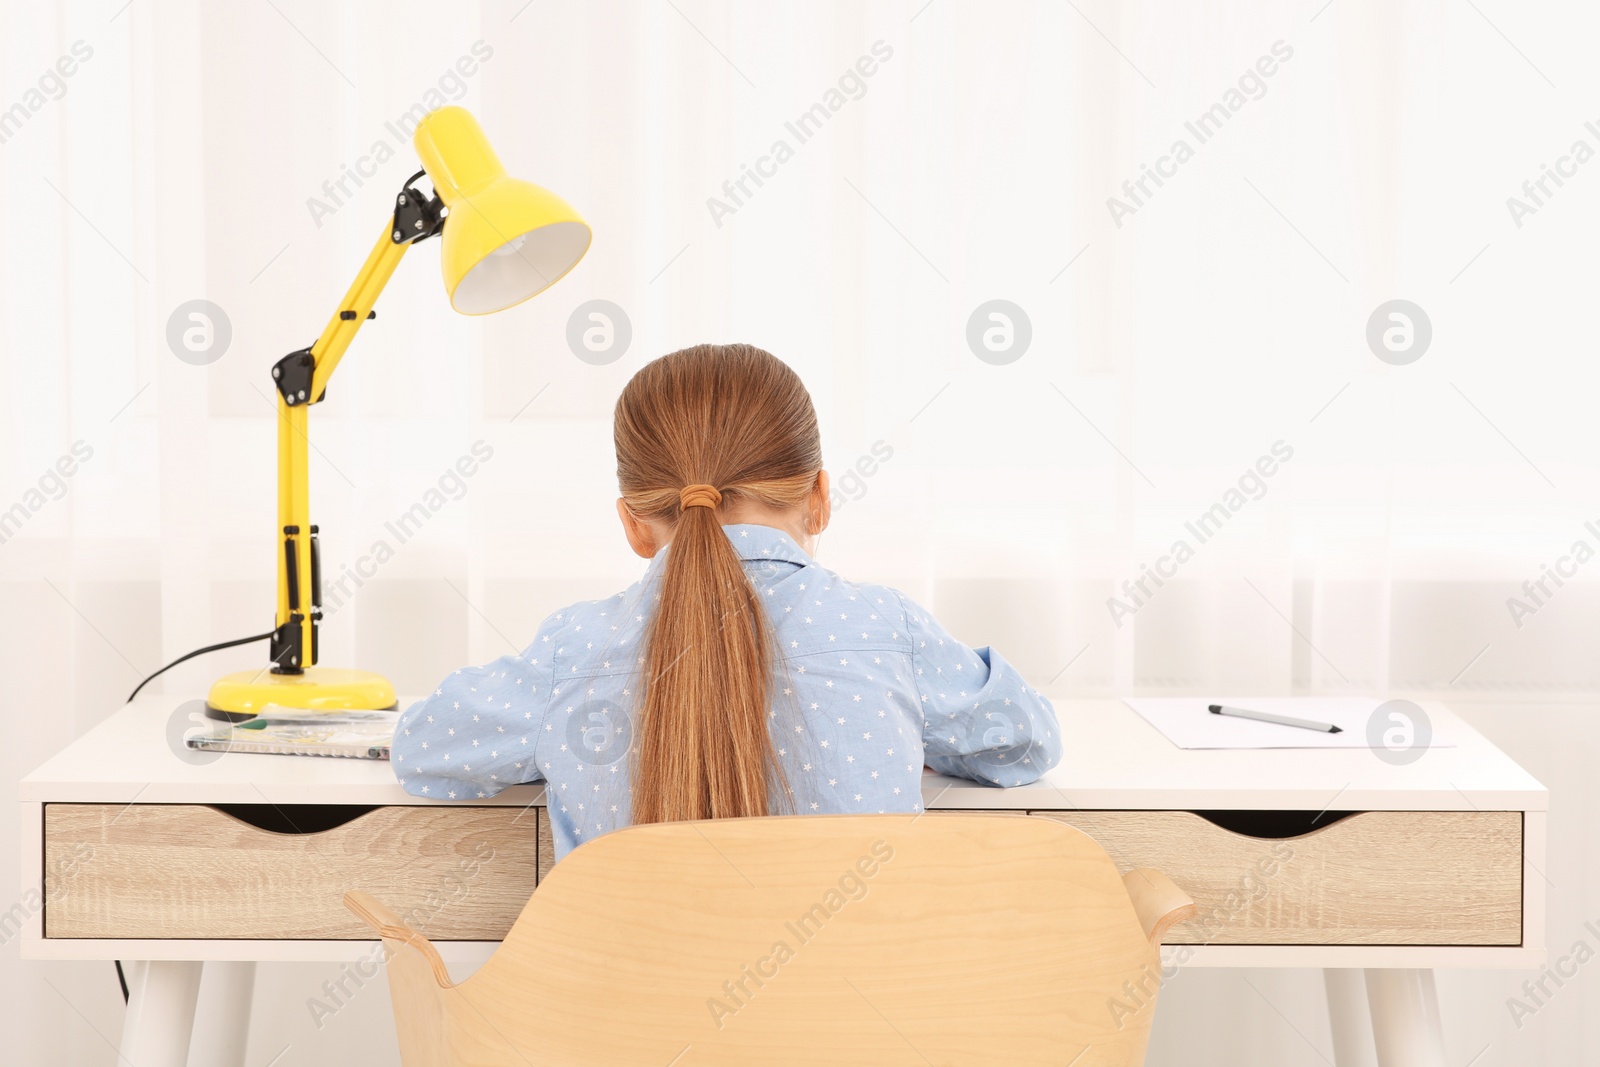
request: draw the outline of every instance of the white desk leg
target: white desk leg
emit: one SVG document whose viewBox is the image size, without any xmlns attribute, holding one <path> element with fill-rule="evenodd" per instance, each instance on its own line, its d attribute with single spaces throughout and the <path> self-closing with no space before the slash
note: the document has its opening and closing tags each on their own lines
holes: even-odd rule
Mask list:
<svg viewBox="0 0 1600 1067">
<path fill-rule="evenodd" d="M 191 1067 L 244 1067 L 256 966 L 254 962 L 213 961 L 204 963 L 188 1061 Z"/>
<path fill-rule="evenodd" d="M 1362 970 L 1349 968 L 1324 969 L 1324 979 L 1336 1067 L 1376 1067 L 1374 1044 L 1370 1027 L 1366 985 Z"/>
<path fill-rule="evenodd" d="M 201 973 L 201 963 L 196 961 L 143 961 L 125 969 L 130 980 L 130 998 L 125 1019 L 119 1060 L 145 1067 L 186 1067 Z"/>
<path fill-rule="evenodd" d="M 118 1047 L 121 1051 L 130 1048 L 135 1036 L 137 1015 L 133 1009 L 135 1001 L 141 994 L 147 965 L 146 961 L 121 960 L 123 977 L 128 993 L 127 1005 L 125 1009 L 123 1029 Z"/>
<path fill-rule="evenodd" d="M 1434 975 L 1431 970 L 1399 969 L 1367 969 L 1365 977 L 1379 1067 L 1445 1067 L 1442 1032 Z"/>
</svg>

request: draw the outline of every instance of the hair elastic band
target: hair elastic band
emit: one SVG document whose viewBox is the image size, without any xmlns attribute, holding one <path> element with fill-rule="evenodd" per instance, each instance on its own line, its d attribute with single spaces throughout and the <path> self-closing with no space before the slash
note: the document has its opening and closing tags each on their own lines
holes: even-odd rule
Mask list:
<svg viewBox="0 0 1600 1067">
<path fill-rule="evenodd" d="M 720 491 L 710 484 L 696 484 L 684 487 L 680 492 L 680 504 L 683 509 L 700 506 L 714 509 L 720 504 L 722 497 Z"/>
</svg>

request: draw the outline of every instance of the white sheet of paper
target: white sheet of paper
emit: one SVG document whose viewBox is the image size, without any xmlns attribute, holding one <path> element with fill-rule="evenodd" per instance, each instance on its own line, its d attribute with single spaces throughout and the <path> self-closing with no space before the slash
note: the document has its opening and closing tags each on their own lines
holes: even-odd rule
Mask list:
<svg viewBox="0 0 1600 1067">
<path fill-rule="evenodd" d="M 1368 722 L 1385 700 L 1373 698 L 1151 697 L 1124 698 L 1124 702 L 1181 749 L 1358 748 L 1369 748 Z M 1431 748 L 1454 747 L 1454 742 L 1427 727 L 1429 738 L 1422 743 L 1416 723 L 1409 724 L 1386 713 L 1381 720 L 1380 742 L 1402 750 L 1422 744 Z M 1336 734 L 1209 713 L 1211 703 L 1338 725 L 1342 732 Z M 1406 704 L 1398 701 L 1395 711 L 1405 715 Z"/>
</svg>

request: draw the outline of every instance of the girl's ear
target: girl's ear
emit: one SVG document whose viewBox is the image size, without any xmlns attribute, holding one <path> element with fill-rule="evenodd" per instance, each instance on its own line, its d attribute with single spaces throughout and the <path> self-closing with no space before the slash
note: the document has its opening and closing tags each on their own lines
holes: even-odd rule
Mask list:
<svg viewBox="0 0 1600 1067">
<path fill-rule="evenodd" d="M 630 547 L 642 558 L 651 559 L 656 555 L 659 548 L 656 542 L 654 534 L 649 525 L 633 514 L 626 504 L 624 499 L 619 497 L 617 501 L 617 511 Z"/>
<path fill-rule="evenodd" d="M 818 472 L 817 478 L 806 504 L 807 512 L 806 516 L 808 533 L 814 536 L 819 535 L 825 531 L 831 519 L 830 481 L 828 473 L 825 469 Z"/>
</svg>

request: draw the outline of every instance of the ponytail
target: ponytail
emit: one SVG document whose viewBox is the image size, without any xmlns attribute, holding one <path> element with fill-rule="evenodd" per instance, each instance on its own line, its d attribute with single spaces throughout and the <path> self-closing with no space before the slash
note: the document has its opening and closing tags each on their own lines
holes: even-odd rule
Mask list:
<svg viewBox="0 0 1600 1067">
<path fill-rule="evenodd" d="M 781 658 L 759 596 L 722 526 L 723 504 L 743 498 L 775 508 L 796 507 L 808 497 L 821 468 L 820 441 L 810 397 L 791 368 L 762 350 L 743 345 L 702 345 L 652 361 L 629 382 L 617 404 L 615 423 L 619 481 L 625 503 L 635 515 L 673 529 L 648 626 L 640 673 L 633 764 L 633 823 L 766 815 L 788 797 L 769 729 L 774 673 Z"/>
<path fill-rule="evenodd" d="M 767 723 L 774 658 L 769 622 L 712 507 L 684 508 L 667 555 L 653 617 L 649 624 L 634 786 L 633 821 L 639 823 L 769 814 L 769 796 L 779 776 Z"/>
</svg>

